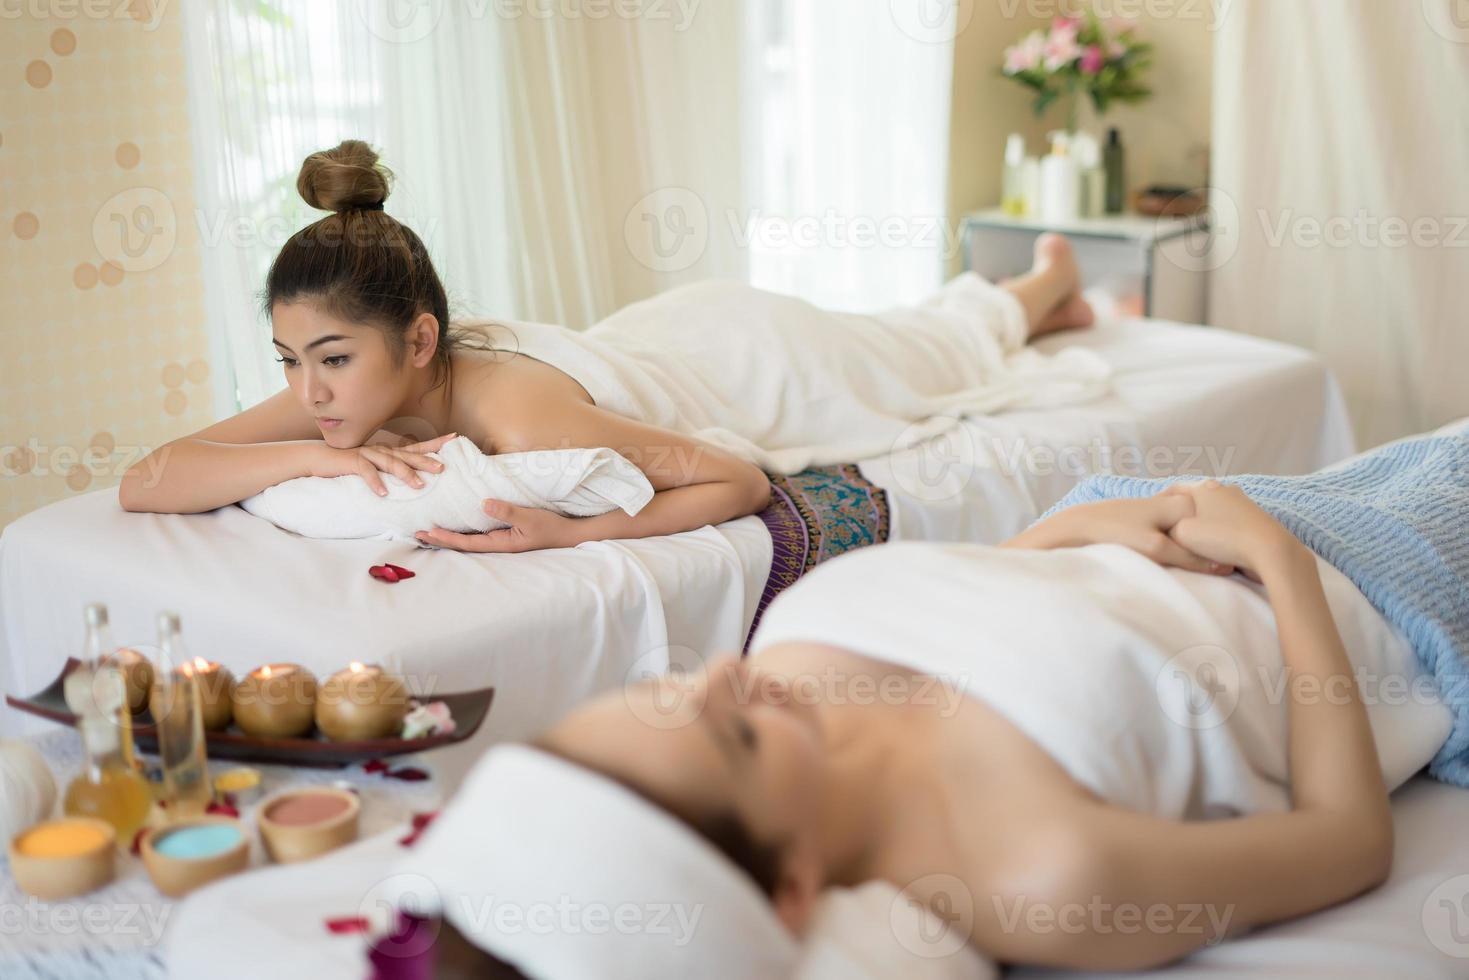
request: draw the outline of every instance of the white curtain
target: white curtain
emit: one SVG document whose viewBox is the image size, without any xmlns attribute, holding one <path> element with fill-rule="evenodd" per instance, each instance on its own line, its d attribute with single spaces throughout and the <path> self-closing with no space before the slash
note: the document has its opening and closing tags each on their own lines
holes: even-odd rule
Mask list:
<svg viewBox="0 0 1469 980">
<path fill-rule="evenodd" d="M 746 0 L 712 3 L 508 4 L 485 0 L 201 0 L 186 7 L 196 188 L 213 343 L 232 368 L 234 391 L 221 391 L 220 416 L 256 403 L 284 385 L 257 301 L 269 263 L 290 233 L 322 215 L 302 203 L 293 184 L 303 157 L 348 137 L 368 140 L 398 177 L 386 209 L 423 236 L 449 292 L 452 315 L 500 316 L 586 327 L 627 304 L 690 280 L 736 277 L 842 309 L 881 307 L 920 297 L 941 279 L 953 4 L 941 2 L 938 17 L 911 19 L 887 0 Z M 769 244 L 772 218 L 804 236 L 778 248 Z"/>
<path fill-rule="evenodd" d="M 1236 0 L 1222 23 L 1216 49 L 1213 171 L 1215 248 L 1211 257 L 1210 322 L 1314 349 L 1324 355 L 1347 395 L 1359 442 L 1366 447 L 1469 414 L 1469 386 L 1463 378 L 1469 352 L 1464 306 L 1469 270 L 1469 22 L 1460 0 L 1383 3 L 1373 0 Z"/>
<path fill-rule="evenodd" d="M 750 5 L 751 107 L 749 136 L 752 209 L 742 232 L 750 241 L 751 281 L 760 287 L 795 294 L 830 308 L 861 311 L 917 301 L 942 283 L 945 262 L 947 174 L 954 41 L 959 5 L 949 0 L 775 0 Z"/>
</svg>

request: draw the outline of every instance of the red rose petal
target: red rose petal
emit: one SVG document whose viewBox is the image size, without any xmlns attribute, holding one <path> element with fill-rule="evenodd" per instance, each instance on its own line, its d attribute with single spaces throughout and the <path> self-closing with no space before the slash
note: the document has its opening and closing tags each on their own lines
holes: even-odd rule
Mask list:
<svg viewBox="0 0 1469 980">
<path fill-rule="evenodd" d="M 385 772 L 384 775 L 390 778 L 406 781 L 423 781 L 429 779 L 429 774 L 424 770 L 414 767 L 403 767 Z"/>
<path fill-rule="evenodd" d="M 363 764 L 364 771 L 371 773 L 388 771 L 389 766 L 383 759 L 373 759 Z"/>
<path fill-rule="evenodd" d="M 369 573 L 372 577 L 382 579 L 387 566 L 379 565 L 374 565 L 369 568 Z"/>
<path fill-rule="evenodd" d="M 413 846 L 437 816 L 438 810 L 426 813 L 415 813 L 412 817 L 412 831 L 398 840 L 399 845 L 406 848 Z"/>
<path fill-rule="evenodd" d="M 326 927 L 332 934 L 346 934 L 367 932 L 370 927 L 370 923 L 366 916 L 343 916 L 345 917 L 329 918 L 325 920 Z"/>
<path fill-rule="evenodd" d="M 415 577 L 416 573 L 411 570 L 395 564 L 388 563 L 386 567 L 396 573 L 400 579 L 410 578 Z"/>
<path fill-rule="evenodd" d="M 239 810 L 234 806 L 225 802 L 211 802 L 205 807 L 205 814 L 216 814 L 223 815 L 235 818 L 239 818 L 240 814 Z"/>
</svg>

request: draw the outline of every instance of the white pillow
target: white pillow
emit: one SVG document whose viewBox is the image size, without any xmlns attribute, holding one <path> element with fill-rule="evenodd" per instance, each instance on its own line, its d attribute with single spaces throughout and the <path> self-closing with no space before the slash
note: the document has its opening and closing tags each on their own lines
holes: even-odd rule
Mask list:
<svg viewBox="0 0 1469 980">
<path fill-rule="evenodd" d="M 439 527 L 467 533 L 489 531 L 507 526 L 484 513 L 483 500 L 493 498 L 517 505 L 550 510 L 565 516 L 594 516 L 618 509 L 635 516 L 651 499 L 655 491 L 640 469 L 609 448 L 554 450 L 494 455 L 483 454 L 468 437 L 460 436 L 429 456 L 445 463 L 442 473 L 419 472 L 425 486 L 416 489 L 390 473 L 381 475 L 388 495 L 379 497 L 360 476 L 303 477 L 280 483 L 240 502 L 241 508 L 284 529 L 312 538 L 374 538 L 417 542 L 413 532 Z"/>
</svg>

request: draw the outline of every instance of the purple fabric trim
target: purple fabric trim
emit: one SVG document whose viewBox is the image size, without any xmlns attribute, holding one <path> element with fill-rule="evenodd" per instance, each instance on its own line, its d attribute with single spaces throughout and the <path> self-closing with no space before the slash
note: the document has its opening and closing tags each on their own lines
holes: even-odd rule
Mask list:
<svg viewBox="0 0 1469 980">
<path fill-rule="evenodd" d="M 745 653 L 766 608 L 775 597 L 820 562 L 857 548 L 887 541 L 890 523 L 886 493 L 863 478 L 854 464 L 809 469 L 793 475 L 771 477 L 772 493 L 770 505 L 759 515 L 771 535 L 773 548 L 771 568 L 743 647 Z"/>
</svg>

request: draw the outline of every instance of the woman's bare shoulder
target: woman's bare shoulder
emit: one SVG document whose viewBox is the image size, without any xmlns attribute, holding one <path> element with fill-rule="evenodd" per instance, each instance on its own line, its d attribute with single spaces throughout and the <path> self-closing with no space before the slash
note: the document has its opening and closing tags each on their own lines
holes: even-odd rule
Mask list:
<svg viewBox="0 0 1469 980">
<path fill-rule="evenodd" d="M 458 351 L 454 356 L 453 430 L 469 436 L 486 452 L 504 451 L 500 447 L 519 442 L 526 429 L 561 405 L 573 401 L 594 404 L 593 400 L 580 384 L 560 370 L 526 355 L 503 351 Z"/>
</svg>

